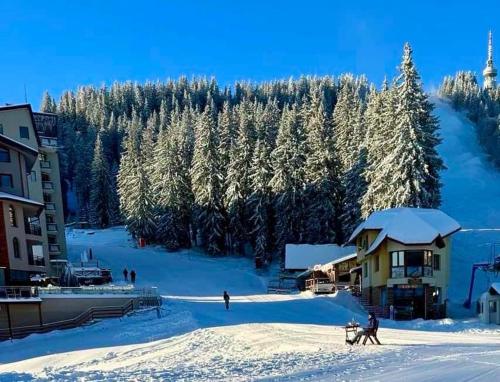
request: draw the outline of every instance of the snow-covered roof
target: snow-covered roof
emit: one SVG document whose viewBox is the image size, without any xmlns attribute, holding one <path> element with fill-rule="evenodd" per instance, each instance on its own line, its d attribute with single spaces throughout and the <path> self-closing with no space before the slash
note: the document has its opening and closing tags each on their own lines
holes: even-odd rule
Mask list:
<svg viewBox="0 0 500 382">
<path fill-rule="evenodd" d="M 348 255 L 339 258 L 328 263 L 324 264 L 320 267 L 323 272 L 326 272 L 332 269 L 335 265 L 340 263 L 346 261 L 352 260 L 357 258 L 356 247 L 352 246 L 346 248 L 351 248 L 355 252 Z"/>
<path fill-rule="evenodd" d="M 356 248 L 352 246 L 339 246 L 335 244 L 323 244 L 319 245 L 303 244 L 287 244 L 285 252 L 285 269 L 294 270 L 305 270 L 313 267 L 319 264 L 325 264 L 337 259 L 350 255 L 356 252 Z"/>
<path fill-rule="evenodd" d="M 457 231 L 461 228 L 457 222 L 442 211 L 435 209 L 413 208 L 402 207 L 383 210 L 372 213 L 367 220 L 360 224 L 351 235 L 348 243 L 354 243 L 358 235 L 365 230 L 380 230 L 378 235 L 366 252 L 368 254 L 375 250 L 386 238 L 405 244 L 430 244 L 440 236 L 445 237 Z"/>
<path fill-rule="evenodd" d="M 500 295 L 500 282 L 496 282 L 491 284 L 489 291 L 490 294 L 496 294 Z"/>
<path fill-rule="evenodd" d="M 4 192 L 0 192 L 0 200 L 5 199 L 3 200 L 8 200 L 23 203 L 34 205 L 41 207 L 45 206 L 44 205 L 44 204 L 31 199 L 26 198 L 8 193 Z"/>
</svg>

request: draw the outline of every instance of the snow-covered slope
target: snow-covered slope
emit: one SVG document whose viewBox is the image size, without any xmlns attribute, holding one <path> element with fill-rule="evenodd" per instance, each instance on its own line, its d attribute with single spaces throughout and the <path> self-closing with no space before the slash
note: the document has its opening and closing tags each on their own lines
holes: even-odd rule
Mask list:
<svg viewBox="0 0 500 382">
<path fill-rule="evenodd" d="M 382 321 L 379 336 L 384 346 L 345 346 L 343 324 L 352 318 L 364 322 L 364 314 L 348 294 L 316 298 L 308 293 L 286 296 L 265 294 L 268 273 L 257 274 L 250 260 L 231 258 L 209 258 L 195 252 L 168 253 L 158 248 L 135 248 L 122 227 L 94 232 L 76 230 L 68 234 L 70 253 L 75 260 L 83 249 L 90 247 L 103 264 L 111 267 L 116 279 L 120 279 L 123 268 L 136 269 L 139 285 L 156 285 L 165 298 L 164 315 L 159 319 L 154 312 L 100 322 L 90 326 L 0 343 L 0 381 L 39 380 L 50 381 L 81 380 L 104 381 L 127 380 L 202 381 L 297 380 L 400 380 L 411 381 L 434 380 L 493 380 L 500 372 L 500 329 L 495 326 L 484 326 L 474 319 L 406 322 Z M 500 241 L 500 232 L 491 229 L 500 228 L 500 179 L 498 173 L 488 165 L 479 149 L 472 126 L 442 101 L 435 100 L 444 138 L 440 150 L 449 169 L 444 173 L 443 208 L 467 230 L 454 235 L 452 298 L 457 306 L 464 300 L 472 261 L 489 258 L 489 242 Z M 228 290 L 232 297 L 230 311 L 225 311 L 221 299 L 222 290 Z M 484 286 L 483 279 L 478 285 L 478 293 Z"/>
<path fill-rule="evenodd" d="M 439 147 L 439 151 L 448 169 L 442 173 L 443 193 L 442 209 L 460 223 L 464 230 L 454 235 L 453 248 L 452 271 L 453 276 L 450 281 L 450 295 L 453 303 L 458 306 L 465 300 L 471 275 L 471 265 L 475 262 L 489 260 L 491 253 L 491 243 L 500 243 L 500 171 L 492 167 L 479 145 L 473 125 L 462 114 L 455 112 L 447 102 L 440 99 L 433 99 L 436 106 L 435 114 L 440 118 L 441 135 L 444 140 Z M 485 291 L 490 281 L 494 280 L 494 275 L 478 272 L 475 290 L 475 297 Z"/>
</svg>

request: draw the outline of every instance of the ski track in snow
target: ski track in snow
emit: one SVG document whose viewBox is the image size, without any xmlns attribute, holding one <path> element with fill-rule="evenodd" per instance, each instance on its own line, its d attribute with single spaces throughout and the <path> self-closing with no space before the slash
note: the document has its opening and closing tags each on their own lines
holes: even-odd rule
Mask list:
<svg viewBox="0 0 500 382">
<path fill-rule="evenodd" d="M 117 281 L 124 267 L 137 270 L 138 286 L 156 285 L 165 300 L 161 319 L 151 312 L 115 319 L 110 319 L 76 329 L 31 336 L 21 340 L 0 343 L 0 381 L 158 381 L 339 381 L 343 380 L 468 381 L 492 381 L 500 375 L 500 327 L 481 324 L 475 319 L 399 322 L 382 320 L 379 337 L 384 346 L 345 346 L 343 324 L 353 318 L 363 323 L 366 315 L 351 297 L 342 293 L 332 296 L 315 297 L 307 293 L 292 295 L 267 295 L 266 284 L 274 270 L 256 273 L 250 260 L 238 258 L 209 258 L 193 251 L 170 253 L 151 247 L 135 249 L 121 227 L 95 232 L 76 230 L 68 233 L 70 256 L 76 260 L 81 251 L 90 246 L 103 265 L 110 266 Z M 477 143 L 473 126 L 444 102 L 435 98 L 436 114 L 440 119 L 443 142 L 438 148 L 448 168 L 443 174 L 443 210 L 459 221 L 464 229 L 455 235 L 453 253 L 450 292 L 454 314 L 466 316 L 472 313 L 459 308 L 465 297 L 472 262 L 488 260 L 491 243 L 500 241 L 500 174 L 489 165 Z M 223 289 L 231 293 L 231 309 L 226 313 L 221 298 Z M 484 289 L 489 278 L 480 273 L 476 287 L 476 296 Z"/>
</svg>

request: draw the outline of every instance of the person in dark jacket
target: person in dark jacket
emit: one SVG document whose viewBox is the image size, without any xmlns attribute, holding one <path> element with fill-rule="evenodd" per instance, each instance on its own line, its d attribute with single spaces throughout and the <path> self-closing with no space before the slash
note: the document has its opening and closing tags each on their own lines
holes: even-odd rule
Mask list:
<svg viewBox="0 0 500 382">
<path fill-rule="evenodd" d="M 128 271 L 126 267 L 123 271 L 124 281 L 127 282 L 128 282 Z"/>
<path fill-rule="evenodd" d="M 363 336 L 365 332 L 369 331 L 377 327 L 378 321 L 375 316 L 374 312 L 370 312 L 368 316 L 368 325 L 364 328 L 359 330 L 356 335 L 352 340 L 345 340 L 351 345 L 355 343 Z"/>
<path fill-rule="evenodd" d="M 226 292 L 228 291 L 224 291 L 223 297 L 225 304 L 226 310 L 229 310 L 229 303 L 230 297 L 228 293 Z"/>
<path fill-rule="evenodd" d="M 134 284 L 136 280 L 136 274 L 135 270 L 131 270 L 130 274 L 131 282 Z"/>
</svg>

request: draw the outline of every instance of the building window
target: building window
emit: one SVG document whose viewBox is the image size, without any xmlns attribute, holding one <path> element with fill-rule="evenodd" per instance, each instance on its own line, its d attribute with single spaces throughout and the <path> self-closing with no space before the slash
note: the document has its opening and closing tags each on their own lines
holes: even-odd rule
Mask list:
<svg viewBox="0 0 500 382">
<path fill-rule="evenodd" d="M 11 188 L 13 187 L 12 176 L 11 174 L 0 174 L 0 187 L 6 187 Z"/>
<path fill-rule="evenodd" d="M 0 123 L 0 134 L 4 134 L 3 126 L 4 125 Z"/>
<path fill-rule="evenodd" d="M 394 278 L 401 278 L 405 277 L 405 264 L 404 251 L 394 251 L 396 252 L 391 252 L 391 277 Z"/>
<path fill-rule="evenodd" d="M 365 279 L 368 275 L 368 269 L 367 262 L 364 262 L 363 265 L 363 275 Z"/>
<path fill-rule="evenodd" d="M 29 176 L 30 181 L 35 182 L 36 182 L 37 178 L 36 173 L 36 171 L 31 171 L 30 175 Z"/>
<path fill-rule="evenodd" d="M 496 313 L 497 311 L 497 302 L 495 301 L 489 301 L 489 313 Z"/>
<path fill-rule="evenodd" d="M 0 162 L 10 162 L 10 152 L 9 150 L 4 148 L 0 148 Z"/>
<path fill-rule="evenodd" d="M 14 257 L 18 259 L 21 258 L 20 252 L 19 241 L 15 236 L 13 239 L 13 247 Z"/>
<path fill-rule="evenodd" d="M 13 205 L 9 205 L 9 220 L 11 227 L 17 227 L 17 221 L 15 209 Z"/>
<path fill-rule="evenodd" d="M 21 126 L 19 127 L 20 137 L 25 139 L 29 139 L 29 128 L 26 126 Z"/>
<path fill-rule="evenodd" d="M 426 250 L 421 251 L 399 251 L 391 252 L 391 277 L 395 278 L 412 277 L 410 278 L 423 277 L 433 277 L 433 256 L 432 251 Z"/>
<path fill-rule="evenodd" d="M 438 254 L 434 254 L 433 265 L 433 269 L 437 271 L 441 270 L 440 269 L 440 255 Z"/>
<path fill-rule="evenodd" d="M 374 257 L 374 263 L 375 261 L 374 269 L 375 267 L 375 272 L 379 272 L 380 260 L 378 255 Z"/>
</svg>

